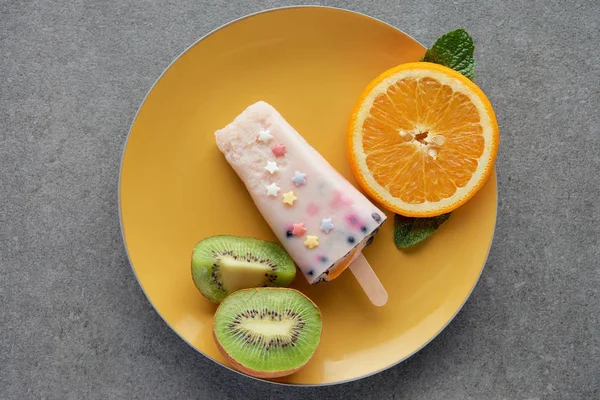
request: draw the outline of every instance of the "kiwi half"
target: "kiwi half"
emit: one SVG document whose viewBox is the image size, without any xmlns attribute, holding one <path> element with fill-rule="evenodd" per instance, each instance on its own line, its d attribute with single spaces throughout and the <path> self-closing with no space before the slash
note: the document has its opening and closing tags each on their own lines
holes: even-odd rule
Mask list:
<svg viewBox="0 0 600 400">
<path fill-rule="evenodd" d="M 229 294 L 240 289 L 256 287 L 280 287 L 289 285 L 295 277 L 296 269 L 293 261 L 284 249 L 275 243 L 247 237 L 242 237 L 221 235 L 209 237 L 197 243 L 194 248 L 192 256 L 192 276 L 196 286 L 205 297 L 212 302 L 219 303 Z"/>
<path fill-rule="evenodd" d="M 220 351 L 233 367 L 246 374 L 261 378 L 271 378 L 289 375 L 302 368 L 312 357 L 320 341 L 322 329 L 322 318 L 318 307 L 308 298 L 297 290 L 284 288 L 256 288 L 237 291 L 226 298 L 219 306 L 214 317 L 213 336 Z"/>
</svg>

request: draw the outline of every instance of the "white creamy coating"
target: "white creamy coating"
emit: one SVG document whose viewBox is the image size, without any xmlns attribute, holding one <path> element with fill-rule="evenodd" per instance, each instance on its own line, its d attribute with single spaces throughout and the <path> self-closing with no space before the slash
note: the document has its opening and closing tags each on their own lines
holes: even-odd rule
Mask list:
<svg viewBox="0 0 600 400">
<path fill-rule="evenodd" d="M 385 214 L 375 206 L 340 174 L 290 126 L 274 108 L 265 102 L 259 102 L 250 106 L 231 123 L 215 133 L 217 145 L 246 186 L 255 204 L 282 244 L 310 283 L 314 283 L 333 265 L 343 260 L 356 246 L 357 250 L 351 257 L 356 257 L 366 241 L 385 219 Z M 306 233 L 299 227 L 303 223 Z"/>
</svg>

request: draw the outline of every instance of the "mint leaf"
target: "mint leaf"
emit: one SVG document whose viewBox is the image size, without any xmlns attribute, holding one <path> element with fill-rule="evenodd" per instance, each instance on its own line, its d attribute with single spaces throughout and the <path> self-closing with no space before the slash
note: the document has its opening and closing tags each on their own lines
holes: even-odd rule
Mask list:
<svg viewBox="0 0 600 400">
<path fill-rule="evenodd" d="M 440 64 L 456 70 L 470 79 L 473 80 L 475 72 L 475 61 L 473 56 L 474 50 L 474 45 L 472 37 L 463 29 L 458 29 L 444 35 L 438 39 L 430 49 L 428 49 L 422 61 L 430 62 Z"/>
<path fill-rule="evenodd" d="M 447 213 L 439 216 L 427 218 L 419 218 L 407 217 L 396 214 L 394 217 L 394 241 L 397 248 L 401 249 L 409 247 L 424 240 L 435 232 L 449 217 L 451 213 Z"/>
</svg>

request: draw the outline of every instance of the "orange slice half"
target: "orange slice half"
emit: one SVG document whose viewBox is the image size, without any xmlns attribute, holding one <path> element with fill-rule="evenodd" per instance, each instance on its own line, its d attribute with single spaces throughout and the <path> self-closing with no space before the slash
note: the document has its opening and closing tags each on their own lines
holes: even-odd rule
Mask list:
<svg viewBox="0 0 600 400">
<path fill-rule="evenodd" d="M 499 144 L 499 130 L 493 109 L 485 94 L 470 80 L 452 69 L 436 64 L 424 62 L 414 62 L 400 65 L 385 72 L 369 84 L 360 97 L 353 111 L 348 130 L 348 148 L 350 164 L 357 179 L 365 191 L 389 210 L 407 216 L 421 217 L 436 216 L 453 210 L 468 201 L 483 185 L 492 171 Z"/>
</svg>

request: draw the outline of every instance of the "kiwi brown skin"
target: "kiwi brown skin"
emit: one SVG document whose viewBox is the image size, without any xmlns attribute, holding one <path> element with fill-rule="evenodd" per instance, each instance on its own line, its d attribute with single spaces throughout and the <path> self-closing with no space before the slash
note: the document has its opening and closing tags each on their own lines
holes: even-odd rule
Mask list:
<svg viewBox="0 0 600 400">
<path fill-rule="evenodd" d="M 212 335 L 217 347 L 222 355 L 226 358 L 229 364 L 239 371 L 243 373 L 254 377 L 267 379 L 281 377 L 290 375 L 302 369 L 310 360 L 298 367 L 293 369 L 281 371 L 273 371 L 269 372 L 256 370 L 251 369 L 241 364 L 231 357 L 221 345 L 216 336 L 215 331 L 215 322 L 213 318 L 213 330 Z M 299 293 L 311 302 L 319 312 L 319 316 L 322 321 L 322 314 L 320 310 L 314 302 L 300 291 L 290 288 L 282 288 L 270 287 L 261 289 L 255 288 L 243 289 L 239 291 L 275 290 L 294 291 Z M 320 339 L 322 335 L 322 331 L 319 337 Z M 217 309 L 221 307 L 221 303 Z"/>
<path fill-rule="evenodd" d="M 227 360 L 230 365 L 240 372 L 254 377 L 267 379 L 281 377 L 290 375 L 294 373 L 303 368 L 306 364 L 299 367 L 291 370 L 281 371 L 268 372 L 262 371 L 257 371 L 246 367 L 239 363 L 228 354 L 218 341 L 215 334 L 213 329 L 213 337 L 218 348 L 221 353 Z"/>
</svg>

